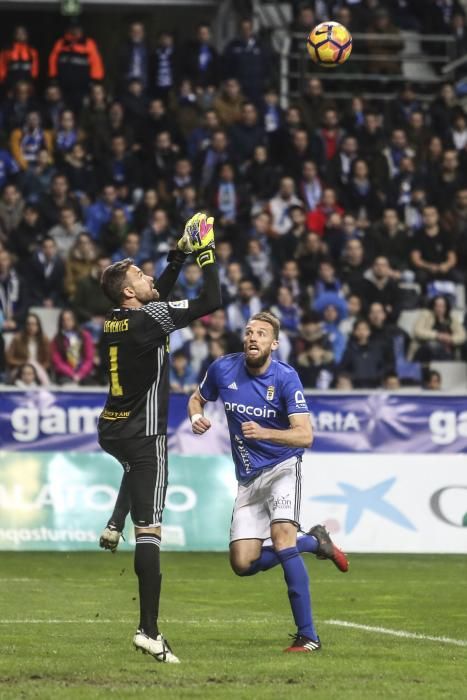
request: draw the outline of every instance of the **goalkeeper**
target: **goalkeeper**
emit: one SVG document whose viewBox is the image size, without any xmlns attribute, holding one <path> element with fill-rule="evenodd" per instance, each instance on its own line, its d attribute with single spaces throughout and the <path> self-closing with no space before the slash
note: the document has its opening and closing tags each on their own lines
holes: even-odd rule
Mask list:
<svg viewBox="0 0 467 700">
<path fill-rule="evenodd" d="M 168 335 L 175 330 L 186 326 L 193 320 L 213 311 L 222 304 L 217 266 L 215 261 L 213 219 L 197 213 L 186 224 L 184 234 L 169 257 L 169 264 L 155 289 L 153 278 L 143 273 L 129 258 L 107 267 L 101 278 L 102 289 L 116 306 L 106 317 L 103 336 L 109 363 L 109 393 L 98 423 L 99 443 L 104 450 L 118 460 L 125 471 L 119 496 L 120 506 L 130 510 L 135 529 L 136 540 L 134 566 L 139 585 L 140 621 L 133 642 L 136 648 L 163 662 L 178 663 L 177 658 L 160 632 L 157 623 L 161 585 L 160 558 L 161 524 L 167 486 L 167 423 L 169 392 Z M 176 279 L 185 255 L 194 254 L 203 274 L 204 285 L 198 298 L 174 302 L 160 301 L 160 294 L 168 294 Z M 101 537 L 101 546 L 112 549 L 117 546 L 121 531 L 108 526 Z"/>
</svg>

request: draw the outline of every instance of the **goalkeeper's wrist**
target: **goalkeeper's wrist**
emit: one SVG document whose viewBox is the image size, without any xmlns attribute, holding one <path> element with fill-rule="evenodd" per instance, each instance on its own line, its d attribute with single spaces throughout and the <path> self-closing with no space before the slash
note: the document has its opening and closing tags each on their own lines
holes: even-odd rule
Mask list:
<svg viewBox="0 0 467 700">
<path fill-rule="evenodd" d="M 185 262 L 187 255 L 184 251 L 177 247 L 174 249 L 170 250 L 167 256 L 167 261 L 171 263 L 175 263 L 182 266 Z"/>
<path fill-rule="evenodd" d="M 209 245 L 195 252 L 195 258 L 196 262 L 200 268 L 210 265 L 215 264 L 216 260 L 214 249 L 211 245 Z"/>
<path fill-rule="evenodd" d="M 197 421 L 202 418 L 203 418 L 203 415 L 200 413 L 196 413 L 191 416 L 191 421 L 192 425 Z"/>
</svg>

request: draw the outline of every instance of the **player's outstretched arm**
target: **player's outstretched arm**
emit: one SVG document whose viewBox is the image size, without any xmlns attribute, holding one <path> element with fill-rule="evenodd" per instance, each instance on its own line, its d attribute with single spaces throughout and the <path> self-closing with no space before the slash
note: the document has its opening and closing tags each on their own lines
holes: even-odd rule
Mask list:
<svg viewBox="0 0 467 700">
<path fill-rule="evenodd" d="M 242 432 L 245 438 L 249 440 L 261 440 L 284 446 L 305 448 L 311 447 L 313 440 L 313 432 L 309 413 L 300 413 L 289 415 L 290 427 L 284 430 L 266 428 L 253 421 L 248 421 L 241 424 Z"/>
<path fill-rule="evenodd" d="M 198 389 L 190 396 L 188 404 L 188 412 L 192 425 L 192 429 L 193 433 L 201 435 L 207 431 L 211 427 L 211 423 L 204 415 L 204 406 L 207 402 L 202 398 Z"/>
<path fill-rule="evenodd" d="M 214 218 L 202 213 L 197 213 L 186 223 L 184 235 L 180 241 L 184 240 L 184 251 L 193 253 L 195 259 L 203 274 L 203 286 L 198 297 L 190 301 L 187 316 L 187 324 L 195 319 L 212 312 L 221 306 L 222 302 L 219 277 L 215 254 Z"/>
<path fill-rule="evenodd" d="M 166 301 L 176 283 L 180 272 L 190 252 L 186 252 L 179 247 L 183 237 L 177 242 L 177 247 L 169 252 L 167 258 L 168 264 L 157 280 L 155 286 L 159 293 L 159 297 L 160 301 Z"/>
</svg>

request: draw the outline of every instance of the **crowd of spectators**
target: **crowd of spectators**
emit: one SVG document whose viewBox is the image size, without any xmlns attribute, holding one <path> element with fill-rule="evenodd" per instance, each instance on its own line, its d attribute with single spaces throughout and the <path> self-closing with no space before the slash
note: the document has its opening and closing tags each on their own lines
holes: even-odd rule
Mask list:
<svg viewBox="0 0 467 700">
<path fill-rule="evenodd" d="M 300 99 L 283 110 L 271 76 L 272 53 L 254 32 L 251 19 L 242 19 L 238 36 L 219 54 L 212 44 L 209 24 L 200 24 L 192 41 L 178 46 L 170 32 L 161 31 L 153 48 L 142 21 L 133 21 L 119 56 L 102 56 L 94 40 L 86 35 L 79 20 L 73 20 L 48 57 L 39 56 L 29 42 L 27 28 L 17 26 L 11 44 L 0 52 L 0 77 L 3 93 L 0 108 L 0 371 L 5 381 L 22 387 L 49 384 L 104 384 L 106 362 L 100 343 L 103 319 L 110 306 L 99 285 L 100 274 L 110 262 L 129 256 L 148 273 L 158 276 L 188 217 L 202 209 L 216 216 L 217 252 L 225 307 L 171 336 L 171 389 L 190 392 L 213 360 L 225 353 L 239 351 L 245 320 L 265 307 L 279 316 L 282 326 L 278 358 L 294 364 L 307 388 L 340 389 L 384 387 L 392 391 L 407 383 L 439 389 L 439 375 L 429 369 L 430 361 L 466 359 L 466 324 L 453 309 L 467 278 L 467 116 L 452 84 L 443 83 L 433 101 L 421 100 L 407 83 L 391 103 L 367 103 L 358 93 L 347 103 L 335 103 L 317 77 L 311 77 Z M 196 264 L 186 263 L 172 298 L 193 298 L 199 293 L 202 277 Z M 386 9 L 371 0 L 335 3 L 353 25 Z M 56 332 L 48 339 L 43 332 L 40 309 L 59 309 Z M 412 336 L 397 325 L 401 313 L 408 309 L 420 309 Z M 311 10 L 314 21 L 329 3 L 317 1 L 297 8 L 297 23 Z M 435 0 L 432 5 L 447 12 L 464 17 L 459 4 Z M 118 60 L 118 83 L 108 87 L 105 66 Z M 391 20 L 404 26 L 400 15 L 409 3 L 395 2 Z M 44 92 L 38 89 L 40 74 L 49 76 Z"/>
</svg>

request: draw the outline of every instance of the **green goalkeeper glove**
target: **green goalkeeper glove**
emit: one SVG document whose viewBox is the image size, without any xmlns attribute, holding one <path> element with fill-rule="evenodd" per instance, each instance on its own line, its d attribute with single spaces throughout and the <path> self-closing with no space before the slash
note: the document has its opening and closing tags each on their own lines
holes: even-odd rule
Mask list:
<svg viewBox="0 0 467 700">
<path fill-rule="evenodd" d="M 203 248 L 215 248 L 214 229 L 214 217 L 208 217 L 203 213 L 197 213 L 186 222 L 183 236 L 180 239 L 177 244 L 177 247 L 186 254 L 196 253 Z"/>
</svg>

